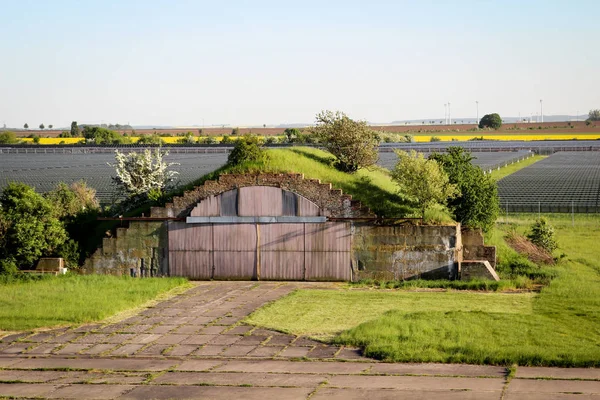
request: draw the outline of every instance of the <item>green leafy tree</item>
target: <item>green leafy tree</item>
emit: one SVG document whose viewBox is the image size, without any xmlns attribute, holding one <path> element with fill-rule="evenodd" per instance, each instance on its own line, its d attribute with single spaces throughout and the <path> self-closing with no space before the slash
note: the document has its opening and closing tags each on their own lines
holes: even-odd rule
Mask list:
<svg viewBox="0 0 600 400">
<path fill-rule="evenodd" d="M 392 179 L 398 184 L 400 193 L 416 204 L 420 212 L 421 217 L 424 217 L 426 210 L 438 204 L 444 205 L 449 198 L 453 198 L 457 193 L 457 189 L 455 185 L 450 184 L 447 175 L 435 160 L 425 159 L 422 153 L 418 153 L 413 150 L 409 153 L 402 151 L 395 151 L 399 159 L 395 167 L 392 171 Z"/>
<path fill-rule="evenodd" d="M 24 129 L 28 129 L 29 127 L 29 126 L 26 122 L 24 125 Z"/>
<path fill-rule="evenodd" d="M 502 120 L 498 113 L 493 113 L 491 114 L 487 114 L 482 117 L 479 123 L 479 128 L 482 129 L 486 128 L 499 129 L 502 125 Z"/>
<path fill-rule="evenodd" d="M 58 248 L 57 252 L 66 260 L 69 269 L 75 268 L 81 263 L 94 251 L 97 246 L 94 235 L 89 235 L 97 226 L 97 218 L 100 212 L 100 209 L 95 190 L 87 185 L 84 181 L 80 181 L 67 185 L 61 182 L 51 191 L 44 196 L 53 206 L 53 211 L 56 217 L 62 221 L 69 236 L 71 238 Z"/>
<path fill-rule="evenodd" d="M 449 200 L 449 207 L 458 222 L 465 226 L 473 228 L 482 228 L 485 232 L 493 227 L 500 211 L 497 185 L 490 175 L 485 175 L 481 169 L 472 163 L 473 157 L 470 152 L 465 150 L 461 147 L 449 147 L 446 153 L 434 153 L 429 158 L 438 162 L 448 176 L 450 184 L 456 185 L 460 194 Z"/>
<path fill-rule="evenodd" d="M 202 141 L 203 144 L 216 144 L 218 143 L 217 139 L 213 136 L 206 136 Z"/>
<path fill-rule="evenodd" d="M 53 127 L 53 125 L 51 124 L 47 126 L 49 127 L 47 128 L 52 129 Z"/>
<path fill-rule="evenodd" d="M 45 129 L 45 127 L 43 123 L 42 122 L 39 126 L 40 129 L 43 130 Z"/>
<path fill-rule="evenodd" d="M 228 157 L 228 165 L 238 165 L 245 162 L 257 162 L 264 161 L 266 157 L 265 152 L 262 147 L 262 141 L 256 136 L 250 135 L 246 135 L 236 140 L 235 145 Z"/>
<path fill-rule="evenodd" d="M 131 139 L 125 137 L 114 131 L 96 126 L 85 126 L 82 132 L 83 136 L 86 140 L 86 143 L 105 144 L 105 145 L 116 144 L 126 144 L 131 143 Z"/>
<path fill-rule="evenodd" d="M 71 126 L 70 133 L 71 137 L 79 137 L 80 135 L 80 130 L 78 125 L 76 121 L 72 121 Z"/>
<path fill-rule="evenodd" d="M 9 183 L 0 197 L 0 213 L 4 228 L 3 236 L 0 240 L 4 245 L 0 249 L 0 259 L 8 260 L 19 268 L 26 269 L 32 268 L 34 264 L 40 257 L 55 255 L 59 249 L 67 240 L 67 234 L 63 224 L 56 216 L 52 204 L 34 191 L 34 189 L 22 183 Z"/>
<path fill-rule="evenodd" d="M 9 131 L 5 131 L 5 132 L 0 133 L 0 144 L 12 144 L 17 143 L 20 141 L 19 140 L 14 132 Z"/>
<path fill-rule="evenodd" d="M 299 129 L 295 128 L 286 128 L 284 131 L 285 139 L 286 137 L 286 142 L 290 143 L 294 143 L 299 136 L 301 135 L 301 131 Z"/>
<path fill-rule="evenodd" d="M 99 209 L 99 204 L 96 198 L 96 190 L 90 187 L 83 181 L 73 182 L 70 186 L 61 181 L 52 191 L 45 194 L 45 198 L 53 205 L 53 210 L 57 218 L 61 219 L 74 217 L 83 212 Z"/>
<path fill-rule="evenodd" d="M 544 249 L 549 252 L 551 252 L 559 247 L 555 238 L 555 233 L 554 229 L 545 218 L 539 218 L 531 227 L 531 232 L 527 236 L 529 240 L 537 246 Z"/>
<path fill-rule="evenodd" d="M 234 136 L 238 136 L 239 134 L 239 128 L 233 128 L 232 131 L 231 135 Z"/>
<path fill-rule="evenodd" d="M 600 109 L 593 109 L 595 110 L 590 110 L 589 112 L 587 121 L 600 121 Z"/>
<path fill-rule="evenodd" d="M 377 147 L 379 144 L 379 137 L 377 133 L 368 126 L 366 121 L 354 121 L 341 112 L 323 111 L 316 116 L 316 125 L 311 129 L 312 133 L 327 150 L 336 157 L 335 167 L 341 171 L 353 173 L 361 168 L 365 168 L 373 165 L 378 161 L 378 154 Z"/>
<path fill-rule="evenodd" d="M 165 142 L 160 136 L 156 134 L 151 134 L 153 135 L 144 135 L 140 136 L 136 143 L 136 144 L 155 145 L 161 145 L 165 144 Z"/>
<path fill-rule="evenodd" d="M 229 144 L 233 143 L 233 141 L 230 136 L 225 134 L 225 136 L 224 134 L 220 143 L 223 144 Z"/>
</svg>

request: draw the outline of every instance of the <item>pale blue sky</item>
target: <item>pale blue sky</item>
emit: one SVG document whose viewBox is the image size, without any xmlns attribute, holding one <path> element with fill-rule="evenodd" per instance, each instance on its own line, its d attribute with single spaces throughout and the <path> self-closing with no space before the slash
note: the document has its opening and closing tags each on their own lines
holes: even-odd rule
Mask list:
<svg viewBox="0 0 600 400">
<path fill-rule="evenodd" d="M 84 123 L 120 123 L 166 125 L 218 124 L 247 125 L 311 122 L 321 109 L 342 110 L 354 118 L 378 122 L 406 119 L 443 118 L 445 102 L 451 101 L 453 117 L 475 117 L 475 99 L 480 101 L 480 115 L 494 111 L 506 116 L 528 115 L 539 111 L 539 98 L 544 99 L 544 115 L 586 113 L 591 108 L 600 108 L 600 55 L 598 51 L 600 0 L 486 1 L 258 1 L 74 1 L 58 0 L 50 1 L 0 0 L 0 122 L 12 126 L 48 124 L 67 126 L 72 119 Z"/>
</svg>

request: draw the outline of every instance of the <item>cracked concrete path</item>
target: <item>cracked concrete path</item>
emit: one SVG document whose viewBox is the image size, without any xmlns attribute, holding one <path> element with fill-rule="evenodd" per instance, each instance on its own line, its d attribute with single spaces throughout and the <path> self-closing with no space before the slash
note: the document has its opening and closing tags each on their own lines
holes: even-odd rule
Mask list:
<svg viewBox="0 0 600 400">
<path fill-rule="evenodd" d="M 358 349 L 327 345 L 306 338 L 243 325 L 240 321 L 257 308 L 298 288 L 316 288 L 319 283 L 243 282 L 199 282 L 190 290 L 118 323 L 87 325 L 81 327 L 10 335 L 0 339 L 0 398 L 105 399 L 172 399 L 199 398 L 222 399 L 243 398 L 247 400 L 271 398 L 282 399 L 434 399 L 600 399 L 600 369 L 518 368 L 513 378 L 505 368 L 492 366 L 433 364 L 398 364 L 382 363 L 363 357 Z"/>
</svg>

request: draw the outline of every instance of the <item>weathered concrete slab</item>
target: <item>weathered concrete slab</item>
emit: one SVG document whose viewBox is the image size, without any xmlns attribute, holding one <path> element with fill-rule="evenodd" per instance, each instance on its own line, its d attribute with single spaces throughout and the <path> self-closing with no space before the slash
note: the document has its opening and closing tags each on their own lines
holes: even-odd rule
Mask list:
<svg viewBox="0 0 600 400">
<path fill-rule="evenodd" d="M 261 360 L 262 361 L 230 361 L 223 365 L 214 369 L 214 371 L 227 372 L 249 372 L 294 373 L 317 374 L 358 374 L 370 368 L 373 364 L 365 363 L 349 363 L 327 362 L 304 362 Z"/>
<path fill-rule="evenodd" d="M 313 389 L 309 388 L 273 388 L 251 387 L 221 387 L 199 386 L 159 386 L 148 385 L 137 387 L 130 392 L 125 394 L 118 398 L 121 400 L 144 400 L 153 399 L 157 400 L 168 399 L 224 399 L 229 400 L 233 399 L 256 400 L 274 399 L 281 400 L 292 400 L 305 399 Z"/>
<path fill-rule="evenodd" d="M 439 391 L 421 390 L 417 391 L 411 390 L 369 389 L 343 389 L 321 388 L 311 398 L 311 400 L 362 400 L 366 399 L 373 400 L 501 400 L 501 394 L 497 392 L 449 391 L 450 390 Z"/>
<path fill-rule="evenodd" d="M 189 360 L 185 361 L 175 368 L 179 371 L 197 371 L 195 372 L 207 371 L 222 365 L 226 362 L 219 360 Z"/>
<path fill-rule="evenodd" d="M 600 381 L 563 380 L 545 380 L 523 379 L 513 379 L 510 383 L 507 390 L 508 393 L 521 393 L 524 397 L 530 393 L 544 393 L 567 394 L 571 393 L 588 394 L 592 394 L 600 396 Z"/>
<path fill-rule="evenodd" d="M 42 368 L 49 369 L 62 369 L 66 368 L 77 369 L 93 369 L 104 370 L 127 371 L 163 371 L 171 368 L 180 362 L 175 360 L 139 359 L 107 359 L 103 358 L 97 359 L 67 358 L 46 358 L 42 359 L 25 359 L 11 366 L 14 368 L 25 369 L 38 369 Z"/>
<path fill-rule="evenodd" d="M 57 389 L 60 385 L 40 384 L 14 383 L 0 383 L 0 397 L 14 398 L 23 398 L 46 397 L 53 391 Z"/>
<path fill-rule="evenodd" d="M 22 358 L 10 357 L 0 357 L 0 368 L 4 368 L 9 367 L 17 363 L 22 361 Z"/>
<path fill-rule="evenodd" d="M 12 370 L 0 370 L 0 382 L 11 382 L 20 381 L 24 383 L 48 383 L 52 381 L 58 380 L 66 375 L 66 371 L 34 371 Z"/>
<path fill-rule="evenodd" d="M 128 391 L 130 391 L 135 388 L 135 386 L 125 385 L 116 385 L 104 384 L 100 385 L 88 384 L 81 384 L 79 385 L 72 385 L 58 389 L 47 396 L 48 398 L 71 399 L 108 400 L 113 399 Z"/>
<path fill-rule="evenodd" d="M 246 385 L 270 387 L 310 387 L 315 388 L 327 380 L 328 376 L 324 375 L 290 374 L 266 373 L 221 373 L 209 372 L 205 373 L 199 372 L 169 372 L 160 376 L 152 381 L 153 384 L 190 385 L 206 384 L 209 385 L 230 385 L 237 386 Z"/>
<path fill-rule="evenodd" d="M 408 390 L 455 390 L 462 391 L 466 390 L 477 391 L 494 391 L 501 392 L 505 383 L 505 379 L 493 378 L 424 377 L 416 376 L 355 376 L 339 375 L 337 376 L 332 376 L 329 381 L 329 386 L 343 388 L 359 388 L 368 389 L 375 388 L 382 389 L 386 388 Z"/>
<path fill-rule="evenodd" d="M 562 394 L 554 393 L 527 393 L 525 396 L 524 393 L 518 392 L 511 393 L 506 393 L 502 400 L 524 400 L 522 399 L 531 400 L 598 400 L 599 396 L 591 394 L 586 395 L 578 393 L 560 393 Z"/>
<path fill-rule="evenodd" d="M 378 374 L 401 375 L 426 375 L 449 376 L 486 377 L 504 377 L 508 374 L 505 367 L 458 364 L 417 363 L 377 363 L 369 373 Z"/>
<path fill-rule="evenodd" d="M 541 378 L 564 379 L 591 379 L 600 380 L 600 369 L 596 368 L 555 368 L 533 367 L 518 367 L 516 374 L 516 378 Z"/>
</svg>

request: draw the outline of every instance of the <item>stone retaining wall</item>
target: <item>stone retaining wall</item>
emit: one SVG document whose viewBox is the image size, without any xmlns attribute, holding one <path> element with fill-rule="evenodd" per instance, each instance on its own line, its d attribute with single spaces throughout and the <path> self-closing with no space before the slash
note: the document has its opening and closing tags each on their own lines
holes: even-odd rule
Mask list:
<svg viewBox="0 0 600 400">
<path fill-rule="evenodd" d="M 355 281 L 367 278 L 385 280 L 401 280 L 418 278 L 429 279 L 457 279 L 458 265 L 460 259 L 460 227 L 456 225 L 444 226 L 418 225 L 407 224 L 388 226 L 379 226 L 368 223 L 353 223 L 352 259 L 353 279 Z"/>
</svg>

